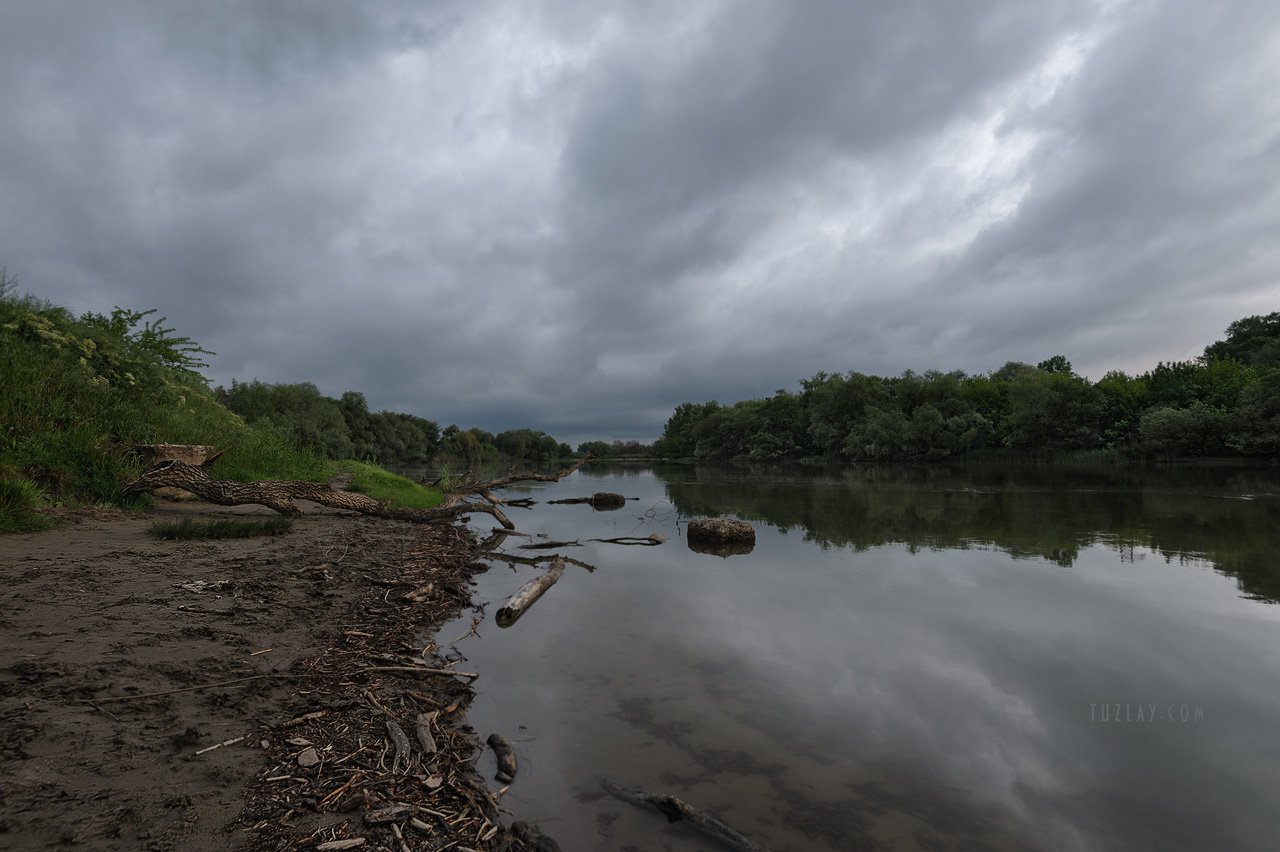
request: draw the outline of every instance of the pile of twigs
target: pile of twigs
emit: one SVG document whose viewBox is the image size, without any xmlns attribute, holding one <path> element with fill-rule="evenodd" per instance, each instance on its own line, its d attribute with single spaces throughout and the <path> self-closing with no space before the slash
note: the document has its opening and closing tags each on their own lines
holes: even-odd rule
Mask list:
<svg viewBox="0 0 1280 852">
<path fill-rule="evenodd" d="M 399 564 L 389 566 L 344 625 L 338 625 L 339 642 L 299 666 L 295 701 L 287 716 L 266 723 L 257 735 L 274 763 L 252 785 L 243 819 L 247 849 L 349 849 L 432 850 L 551 850 L 559 847 L 524 824 L 503 827 L 495 795 L 475 772 L 473 762 L 480 746 L 473 730 L 462 721 L 473 694 L 469 684 L 479 675 L 456 670 L 437 653 L 430 632 L 471 606 L 468 579 L 486 566 L 474 560 L 496 542 L 479 542 L 462 526 L 425 526 L 421 543 Z"/>
</svg>

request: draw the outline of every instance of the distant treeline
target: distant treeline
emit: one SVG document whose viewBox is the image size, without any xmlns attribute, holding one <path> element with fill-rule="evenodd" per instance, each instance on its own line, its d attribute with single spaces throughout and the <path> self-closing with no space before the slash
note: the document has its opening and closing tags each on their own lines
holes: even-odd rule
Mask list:
<svg viewBox="0 0 1280 852">
<path fill-rule="evenodd" d="M 580 444 L 577 451 L 580 456 L 590 454 L 594 459 L 640 458 L 651 458 L 654 453 L 654 445 L 632 440 L 626 441 L 616 440 L 611 443 L 598 440 Z"/>
<path fill-rule="evenodd" d="M 1012 362 L 989 374 L 968 375 L 961 371 L 913 373 L 888 378 L 853 372 L 838 374 L 819 373 L 801 382 L 800 393 L 778 390 L 773 396 L 723 405 L 716 402 L 680 404 L 666 424 L 654 452 L 664 458 L 769 460 L 814 457 L 862 461 L 930 460 L 974 452 L 1102 451 L 1098 455 L 1130 455 L 1166 458 L 1236 455 L 1274 457 L 1280 454 L 1280 314 L 1241 318 L 1229 326 L 1226 339 L 1212 344 L 1194 361 L 1162 363 L 1138 377 L 1112 370 L 1095 383 L 1075 373 L 1065 356 L 1056 355 L 1036 365 Z"/>
<path fill-rule="evenodd" d="M 370 412 L 364 394 L 350 390 L 337 399 L 323 395 L 313 383 L 269 384 L 255 380 L 247 383 L 233 381 L 230 388 L 219 387 L 214 391 L 217 399 L 251 425 L 276 432 L 296 446 L 308 448 L 329 459 L 354 459 L 392 466 L 423 464 L 445 459 L 474 464 L 502 460 L 536 462 L 572 457 L 572 448 L 541 431 L 526 429 L 507 430 L 496 435 L 477 428 L 463 430 L 453 424 L 441 430 L 435 421 L 409 414 L 390 411 Z"/>
</svg>

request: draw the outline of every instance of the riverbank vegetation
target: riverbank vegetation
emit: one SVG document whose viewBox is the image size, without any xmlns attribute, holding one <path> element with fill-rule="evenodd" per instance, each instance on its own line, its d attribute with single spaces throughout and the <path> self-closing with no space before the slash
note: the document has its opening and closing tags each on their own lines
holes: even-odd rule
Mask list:
<svg viewBox="0 0 1280 852">
<path fill-rule="evenodd" d="M 413 508 L 428 508 L 441 502 L 439 493 L 365 463 L 336 464 L 323 450 L 326 430 L 322 407 L 306 392 L 294 394 L 298 407 L 310 405 L 318 425 L 308 434 L 298 432 L 305 418 L 242 417 L 226 406 L 201 373 L 207 353 L 193 341 L 178 334 L 153 313 L 117 308 L 109 316 L 90 312 L 76 316 L 66 309 L 16 292 L 14 280 L 0 272 L 0 533 L 40 529 L 51 523 L 43 510 L 50 505 L 104 504 L 127 507 L 145 504 L 146 497 L 122 493 L 123 486 L 140 474 L 145 462 L 137 446 L 161 443 L 210 445 L 219 449 L 218 476 L 230 480 L 285 479 L 323 482 L 343 472 L 351 477 L 352 486 L 375 499 Z M 402 436 L 421 418 L 370 417 L 371 422 L 394 422 Z M 352 409 L 363 409 L 363 398 L 354 393 L 352 401 Z"/>
<path fill-rule="evenodd" d="M 599 440 L 580 444 L 577 451 L 581 455 L 590 455 L 593 459 L 610 460 L 626 460 L 651 459 L 654 455 L 654 445 L 632 440 L 624 441 L 616 440 L 611 443 Z"/>
<path fill-rule="evenodd" d="M 435 421 L 409 414 L 390 411 L 370 412 L 364 394 L 349 390 L 336 399 L 323 395 L 313 383 L 268 384 L 255 380 L 244 383 L 233 381 L 230 388 L 218 387 L 214 393 L 220 402 L 250 425 L 273 430 L 287 438 L 294 445 L 308 448 L 327 459 L 353 459 L 385 466 L 414 466 L 445 461 L 469 465 L 503 462 L 536 463 L 573 458 L 572 449 L 544 432 L 528 429 L 514 429 L 494 434 L 478 428 L 462 429 L 453 424 L 442 430 Z"/>
<path fill-rule="evenodd" d="M 779 460 L 812 457 L 852 461 L 932 460 L 972 454 L 1010 458 L 1082 454 L 1095 461 L 1132 458 L 1167 459 L 1227 456 L 1274 458 L 1280 454 L 1280 312 L 1232 322 L 1225 340 L 1212 343 L 1197 360 L 1161 364 L 1138 376 L 1111 371 L 1095 382 L 1076 373 L 1065 356 L 1056 355 L 1034 366 L 1013 361 L 988 374 L 931 371 L 886 378 L 862 373 L 818 374 L 802 381 L 799 393 L 779 389 L 773 396 L 723 405 L 715 401 L 678 405 L 654 451 L 664 458 Z"/>
</svg>

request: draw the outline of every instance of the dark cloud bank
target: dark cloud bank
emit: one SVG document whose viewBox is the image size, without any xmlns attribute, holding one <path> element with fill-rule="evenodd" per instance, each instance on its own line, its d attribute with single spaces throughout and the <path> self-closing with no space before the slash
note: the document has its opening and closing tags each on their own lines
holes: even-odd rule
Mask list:
<svg viewBox="0 0 1280 852">
<path fill-rule="evenodd" d="M 529 425 L 568 439 L 655 436 L 676 402 L 764 395 L 820 370 L 988 369 L 1063 352 L 1088 375 L 1194 356 L 1236 317 L 1280 309 L 1280 183 L 1280 7 L 1273 3 L 1113 2 L 515 3 L 47 2 L 0 5 L 0 90 L 7 126 L 0 138 L 0 262 L 30 291 L 78 310 L 158 307 L 178 329 L 214 351 L 213 380 L 315 381 L 329 395 L 362 389 L 372 405 L 490 429 Z"/>
</svg>

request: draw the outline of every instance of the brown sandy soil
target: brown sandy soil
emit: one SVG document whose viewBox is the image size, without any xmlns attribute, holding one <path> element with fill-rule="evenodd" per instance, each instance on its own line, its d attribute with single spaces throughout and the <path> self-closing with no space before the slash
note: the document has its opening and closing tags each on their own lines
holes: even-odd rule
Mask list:
<svg viewBox="0 0 1280 852">
<path fill-rule="evenodd" d="M 367 837 L 367 848 L 440 848 L 439 838 L 390 839 L 400 826 L 373 825 L 366 814 L 384 804 L 376 788 L 356 801 L 320 800 L 325 766 L 303 771 L 296 764 L 298 736 L 315 736 L 320 720 L 287 731 L 283 721 L 329 705 L 326 723 L 352 735 L 376 723 L 382 753 L 357 755 L 344 769 L 373 780 L 385 753 L 385 722 L 361 703 L 362 719 L 339 724 L 344 708 L 361 696 L 389 717 L 396 710 L 378 701 L 409 701 L 366 675 L 341 702 L 330 693 L 335 678 L 313 674 L 325 659 L 366 667 L 369 659 L 332 654 L 355 636 L 369 643 L 389 626 L 368 624 L 374 616 L 396 617 L 386 604 L 404 596 L 395 586 L 422 582 L 402 574 L 401 560 L 429 529 L 310 506 L 291 532 L 279 537 L 193 542 L 159 542 L 144 531 L 157 520 L 272 514 L 260 508 L 164 503 L 146 514 L 98 513 L 50 532 L 0 537 L 0 848 L 24 849 L 219 850 L 234 848 L 311 848 L 336 838 Z M 466 688 L 454 677 L 427 687 L 413 682 L 417 702 L 442 702 Z M 401 785 L 439 773 L 460 789 L 475 780 L 423 760 Z M 445 737 L 466 745 L 470 732 L 460 720 L 465 698 L 454 701 Z M 147 694 L 273 673 L 284 675 L 152 697 Z M 503 832 L 475 848 L 526 848 Z M 433 664 L 429 653 L 407 661 L 420 666 Z M 284 766 L 297 778 L 274 784 Z M 244 740 L 199 754 L 202 749 L 240 737 Z M 452 600 L 454 613 L 467 600 Z"/>
</svg>

